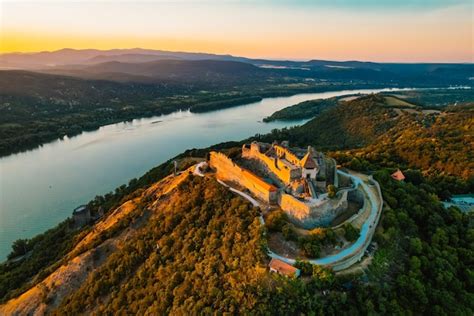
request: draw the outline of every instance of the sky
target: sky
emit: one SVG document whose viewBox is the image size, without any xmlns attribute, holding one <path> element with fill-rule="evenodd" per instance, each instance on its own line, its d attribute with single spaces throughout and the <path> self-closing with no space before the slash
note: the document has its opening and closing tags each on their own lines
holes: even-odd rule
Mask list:
<svg viewBox="0 0 474 316">
<path fill-rule="evenodd" d="M 473 62 L 474 56 L 473 19 L 473 0 L 343 0 L 207 1 L 55 1 L 16 1 L 0 0 L 0 52 L 22 52 L 49 51 L 65 48 L 90 48 L 103 49 L 136 47 L 178 51 L 205 52 L 259 58 L 307 60 L 312 59 L 385 61 L 390 62 Z"/>
</svg>

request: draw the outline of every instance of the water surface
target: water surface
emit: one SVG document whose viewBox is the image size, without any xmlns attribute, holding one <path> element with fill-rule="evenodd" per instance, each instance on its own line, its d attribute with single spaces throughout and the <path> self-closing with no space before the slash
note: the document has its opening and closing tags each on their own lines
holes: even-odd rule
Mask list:
<svg viewBox="0 0 474 316">
<path fill-rule="evenodd" d="M 54 226 L 69 216 L 76 206 L 86 203 L 97 195 L 102 195 L 129 181 L 140 176 L 150 169 L 188 149 L 206 147 L 223 141 L 240 140 L 259 133 L 266 133 L 274 129 L 303 123 L 303 121 L 261 123 L 262 119 L 283 108 L 303 101 L 320 98 L 326 98 L 353 93 L 369 93 L 389 90 L 372 89 L 368 90 L 350 90 L 331 92 L 300 94 L 288 97 L 267 98 L 254 103 L 206 113 L 196 114 L 184 111 L 171 114 L 105 126 L 95 131 L 83 133 L 77 136 L 48 143 L 37 149 L 0 158 L 0 261 L 10 252 L 11 243 L 18 238 L 29 238 Z"/>
</svg>

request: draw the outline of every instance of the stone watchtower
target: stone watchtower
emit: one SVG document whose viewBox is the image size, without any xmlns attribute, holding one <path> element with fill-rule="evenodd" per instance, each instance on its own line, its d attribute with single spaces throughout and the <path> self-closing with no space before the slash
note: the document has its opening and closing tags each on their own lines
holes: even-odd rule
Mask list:
<svg viewBox="0 0 474 316">
<path fill-rule="evenodd" d="M 315 160 L 313 158 L 313 151 L 311 147 L 312 146 L 308 146 L 308 150 L 306 154 L 301 160 L 300 164 L 302 169 L 302 178 L 306 178 L 315 179 L 319 171 L 319 167 Z"/>
</svg>

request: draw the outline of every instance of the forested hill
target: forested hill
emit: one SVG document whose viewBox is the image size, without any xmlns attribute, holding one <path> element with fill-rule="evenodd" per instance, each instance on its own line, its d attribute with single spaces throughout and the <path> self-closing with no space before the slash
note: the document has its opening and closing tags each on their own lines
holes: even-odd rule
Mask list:
<svg viewBox="0 0 474 316">
<path fill-rule="evenodd" d="M 89 78 L 115 80 L 113 81 L 156 82 L 164 81 L 192 83 L 201 85 L 217 82 L 222 85 L 224 80 L 230 83 L 240 83 L 245 80 L 252 82 L 265 79 L 272 76 L 279 76 L 279 73 L 270 69 L 260 68 L 251 64 L 233 61 L 209 60 L 175 60 L 171 59 L 136 63 L 132 63 L 113 61 L 79 67 L 73 66 L 48 70 L 47 72 Z M 127 80 L 127 75 L 130 76 Z"/>
<path fill-rule="evenodd" d="M 301 126 L 289 129 L 284 129 L 280 131 L 275 131 L 271 134 L 263 136 L 266 139 L 274 138 L 277 139 L 288 139 L 298 145 L 313 144 L 319 148 L 329 149 L 348 148 L 360 147 L 374 142 L 378 137 L 386 132 L 396 125 L 398 121 L 396 113 L 390 109 L 385 107 L 383 98 L 376 95 L 369 95 L 352 101 L 333 106 L 305 124 Z"/>
<path fill-rule="evenodd" d="M 67 222 L 35 240 L 29 258 L 0 266 L 0 291 L 2 299 L 17 297 L 0 306 L 0 314 L 44 312 L 54 315 L 75 314 L 203 314 L 224 313 L 268 315 L 273 314 L 361 315 L 374 314 L 410 314 L 431 315 L 445 314 L 470 315 L 474 309 L 470 273 L 474 241 L 470 226 L 473 219 L 455 209 L 446 210 L 433 198 L 430 183 L 424 182 L 422 186 L 394 181 L 386 170 L 379 170 L 373 176 L 380 182 L 387 205 L 375 238 L 379 246 L 371 264 L 365 271 L 338 275 L 317 267 L 303 279 L 287 279 L 268 272 L 266 265 L 264 231 L 257 218 L 259 211 L 212 179 L 195 177 L 186 172 L 176 178 L 172 176 L 132 191 L 122 188 L 104 198 L 96 198 L 90 207 L 95 208 L 108 205 L 105 218 L 95 225 L 76 230 Z M 164 165 L 129 186 L 142 185 L 165 171 L 169 167 Z"/>
<path fill-rule="evenodd" d="M 440 112 L 434 112 L 429 110 L 405 108 L 398 108 L 388 104 L 385 95 L 370 95 L 348 102 L 344 102 L 332 107 L 302 126 L 289 129 L 283 129 L 261 137 L 266 140 L 275 139 L 288 139 L 297 145 L 313 144 L 317 148 L 336 151 L 338 160 L 343 163 L 355 157 L 361 158 L 362 163 L 357 166 L 357 158 L 351 168 L 366 171 L 380 167 L 389 167 L 400 166 L 420 169 L 431 174 L 457 176 L 466 180 L 474 178 L 474 109 L 472 103 L 459 106 L 451 106 Z"/>
<path fill-rule="evenodd" d="M 474 104 L 470 104 L 447 109 L 443 113 L 427 115 L 419 113 L 411 114 L 404 114 L 393 127 L 387 133 L 383 134 L 368 146 L 348 152 L 348 156 L 361 156 L 370 163 L 387 166 L 400 166 L 416 168 L 426 171 L 429 175 L 450 175 L 457 176 L 466 180 L 474 178 Z"/>
<path fill-rule="evenodd" d="M 87 73 L 87 79 L 56 74 L 48 74 L 23 71 L 0 71 L 0 156 L 35 147 L 43 143 L 67 136 L 74 136 L 86 130 L 92 130 L 104 125 L 145 117 L 166 114 L 175 111 L 189 109 L 194 112 L 204 112 L 258 101 L 265 97 L 288 95 L 306 92 L 314 92 L 383 87 L 380 83 L 326 82 L 306 81 L 302 78 L 282 76 L 271 70 L 263 69 L 245 63 L 209 60 L 197 61 L 171 61 L 167 60 L 143 64 L 118 63 L 114 62 L 93 66 L 106 71 L 97 73 L 93 71 Z M 129 73 L 116 72 L 128 69 Z"/>
<path fill-rule="evenodd" d="M 259 211 L 212 179 L 192 176 L 187 171 L 176 177 L 172 176 L 170 161 L 155 168 L 139 179 L 89 203 L 92 211 L 104 210 L 106 216 L 97 222 L 79 229 L 69 220 L 31 240 L 16 243 L 10 259 L 28 253 L 25 257 L 0 265 L 0 315 L 16 311 L 21 314 L 40 310 L 56 315 L 88 313 L 103 314 L 205 314 L 220 313 L 352 315 L 382 314 L 451 315 L 472 315 L 474 308 L 474 283 L 472 277 L 472 259 L 474 255 L 473 217 L 454 208 L 445 209 L 439 201 L 440 185 L 421 171 L 404 169 L 406 165 L 416 165 L 418 160 L 382 149 L 377 152 L 377 146 L 396 141 L 414 148 L 399 147 L 405 152 L 409 149 L 432 160 L 431 164 L 419 168 L 450 174 L 464 175 L 448 168 L 450 159 L 456 159 L 455 164 L 467 168 L 472 161 L 469 155 L 472 127 L 472 113 L 470 107 L 456 107 L 443 114 L 398 112 L 387 106 L 383 96 L 369 96 L 332 108 L 303 126 L 259 137 L 274 140 L 288 139 L 294 144 L 335 147 L 341 139 L 346 151 L 332 152 L 343 163 L 357 169 L 369 171 L 381 185 L 385 208 L 374 238 L 378 246 L 373 258 L 367 267 L 337 274 L 317 267 L 304 271 L 305 278 L 295 280 L 283 278 L 267 271 L 265 228 L 261 227 L 258 220 Z M 182 171 L 195 162 L 191 157 L 205 157 L 209 149 L 189 151 L 180 156 Z M 406 180 L 398 183 L 389 174 L 399 167 L 405 172 Z M 216 145 L 220 150 L 239 151 L 238 143 Z M 431 138 L 440 143 L 438 147 L 425 147 Z M 449 181 L 445 183 L 447 190 L 456 189 L 457 184 Z M 466 189 L 467 181 L 455 176 Z"/>
</svg>

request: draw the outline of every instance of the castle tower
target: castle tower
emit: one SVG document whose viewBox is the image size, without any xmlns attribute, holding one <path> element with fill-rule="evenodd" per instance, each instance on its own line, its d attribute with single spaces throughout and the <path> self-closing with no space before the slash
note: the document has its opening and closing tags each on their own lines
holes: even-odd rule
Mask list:
<svg viewBox="0 0 474 316">
<path fill-rule="evenodd" d="M 308 145 L 308 150 L 306 154 L 302 159 L 300 163 L 302 170 L 302 177 L 305 178 L 316 179 L 317 174 L 319 171 L 319 167 L 315 160 L 313 158 L 312 148 Z"/>
</svg>

